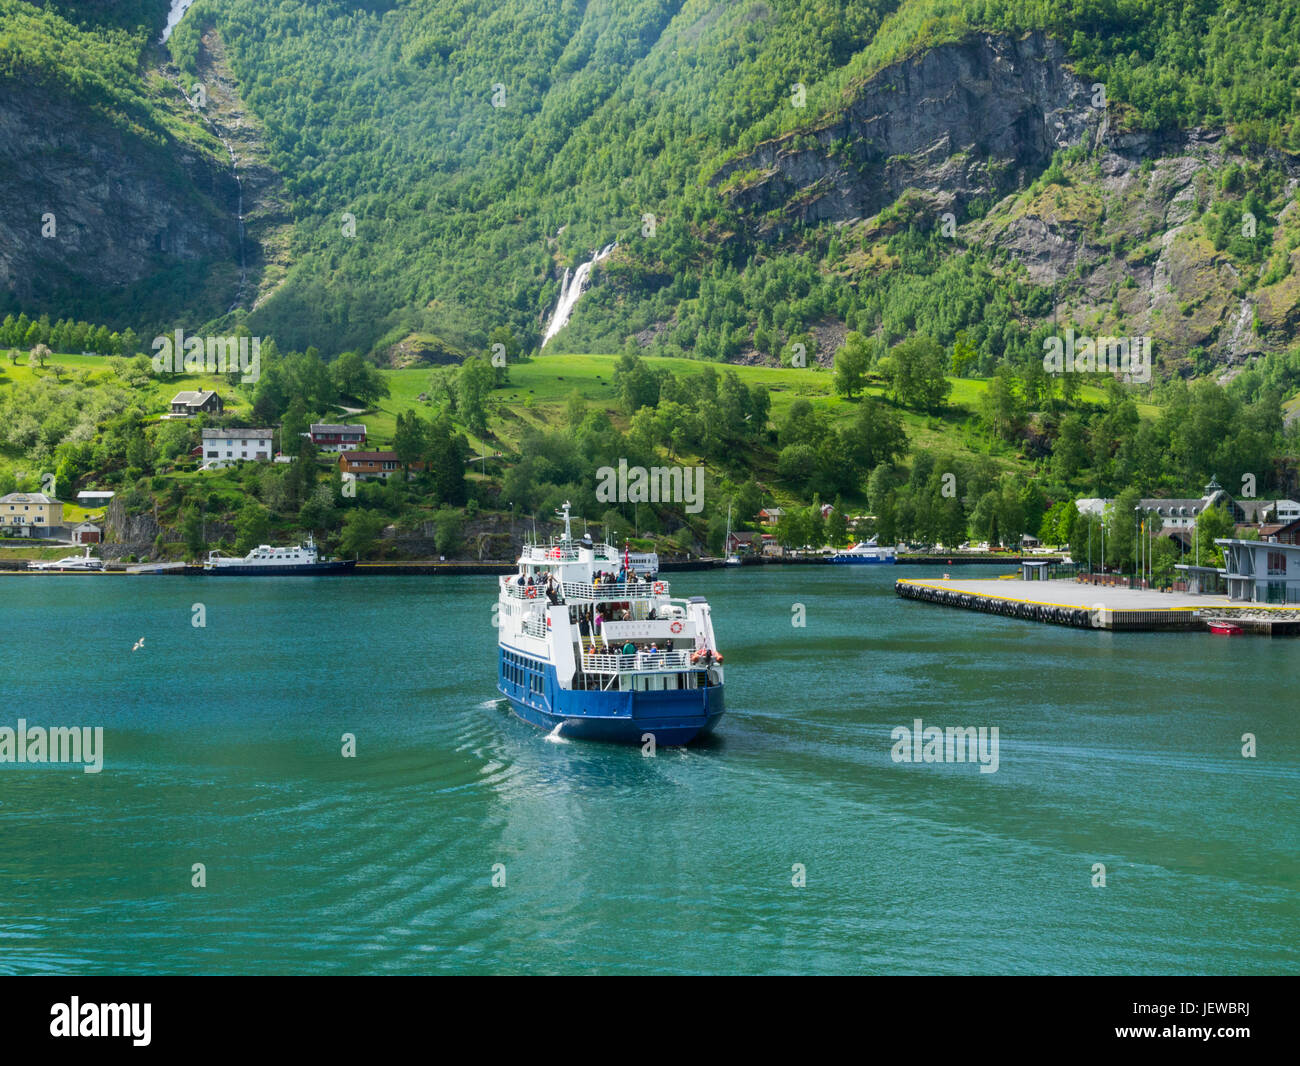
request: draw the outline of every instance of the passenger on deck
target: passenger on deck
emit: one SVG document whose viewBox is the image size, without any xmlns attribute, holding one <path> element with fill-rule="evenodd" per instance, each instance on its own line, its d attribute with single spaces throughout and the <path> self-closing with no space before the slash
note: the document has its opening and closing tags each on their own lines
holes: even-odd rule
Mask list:
<svg viewBox="0 0 1300 1066">
<path fill-rule="evenodd" d="M 637 650 L 635 644 L 629 639 L 624 645 L 622 649 L 622 655 L 635 655 Z"/>
</svg>

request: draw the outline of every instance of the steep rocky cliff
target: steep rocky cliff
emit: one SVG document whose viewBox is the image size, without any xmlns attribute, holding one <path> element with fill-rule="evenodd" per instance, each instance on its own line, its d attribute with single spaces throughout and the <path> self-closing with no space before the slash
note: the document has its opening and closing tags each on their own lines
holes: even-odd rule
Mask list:
<svg viewBox="0 0 1300 1066">
<path fill-rule="evenodd" d="M 214 264 L 235 262 L 238 248 L 237 187 L 227 166 L 215 153 L 171 138 L 164 142 L 102 119 L 91 105 L 55 95 L 49 90 L 9 82 L 0 96 L 0 288 L 12 294 L 15 305 L 27 309 L 51 307 L 58 314 L 73 308 L 98 322 L 120 317 L 136 304 L 150 304 L 150 292 L 169 292 L 176 273 L 192 279 Z M 88 293 L 98 297 L 99 314 L 87 306 Z"/>
<path fill-rule="evenodd" d="M 907 189 L 932 190 L 941 207 L 962 206 L 976 196 L 1008 193 L 1045 168 L 1057 148 L 1097 139 L 1105 125 L 1106 110 L 1091 106 L 1091 91 L 1066 67 L 1063 47 L 1037 32 L 1019 39 L 985 34 L 930 50 L 887 69 L 865 84 L 844 111 L 807 130 L 759 146 L 753 153 L 727 163 L 713 179 L 720 184 L 737 175 L 731 194 L 734 204 L 758 215 L 780 210 L 780 217 L 764 218 L 759 227 L 778 234 L 792 223 L 838 222 L 874 216 Z"/>
<path fill-rule="evenodd" d="M 876 217 L 906 192 L 911 220 L 938 227 L 949 210 L 960 220 L 951 248 L 973 251 L 1038 285 L 1052 287 L 1052 312 L 1101 335 L 1146 335 L 1155 338 L 1157 357 L 1170 370 L 1228 362 L 1291 344 L 1300 320 L 1300 254 L 1294 198 L 1300 167 L 1294 159 L 1234 145 L 1222 130 L 1194 130 L 1160 135 L 1120 130 L 1097 90 L 1070 71 L 1062 44 L 1037 32 L 1017 38 L 982 33 L 920 54 L 889 67 L 860 87 L 844 110 L 730 161 L 712 179 L 746 218 L 745 237 L 758 252 L 774 243 L 798 245 L 808 226 L 836 223 L 847 238 L 869 244 L 883 235 Z M 1259 220 L 1261 245 L 1251 261 L 1216 248 L 1207 228 L 1207 209 L 1219 199 L 1220 178 L 1232 164 L 1246 168 L 1268 166 L 1283 175 L 1287 204 L 1275 217 Z M 1076 149 L 1051 181 L 1040 180 L 1061 149 Z"/>
</svg>

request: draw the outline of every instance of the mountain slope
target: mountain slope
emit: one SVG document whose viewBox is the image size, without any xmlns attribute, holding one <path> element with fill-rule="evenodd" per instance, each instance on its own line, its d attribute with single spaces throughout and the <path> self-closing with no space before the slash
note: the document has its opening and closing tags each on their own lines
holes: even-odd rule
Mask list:
<svg viewBox="0 0 1300 1066">
<path fill-rule="evenodd" d="M 261 137 L 267 188 L 274 188 L 265 238 L 277 248 L 269 276 L 231 319 L 290 348 L 385 350 L 413 334 L 448 350 L 484 351 L 493 332 L 507 330 L 527 349 L 537 346 L 566 269 L 617 239 L 556 347 L 588 351 L 640 346 L 653 353 L 770 361 L 803 348 L 825 362 L 849 328 L 892 342 L 920 330 L 950 347 L 961 333 L 977 350 L 979 370 L 1034 355 L 1044 330 L 1069 324 L 1151 334 L 1168 368 L 1208 367 L 1293 343 L 1296 320 L 1292 217 L 1300 24 L 1282 0 L 1082 0 L 1067 6 L 1036 0 L 745 0 L 514 0 L 504 6 L 476 0 L 301 4 L 287 0 L 198 0 L 172 38 L 170 53 L 186 79 L 206 77 L 203 39 L 222 42 L 233 86 Z M 168 111 L 144 91 L 154 81 L 142 36 L 135 85 L 118 62 L 115 111 L 160 128 Z M 95 295 L 145 317 L 159 310 L 92 278 Z M 241 272 L 234 254 L 209 272 L 229 291 Z M 117 41 L 123 22 L 82 29 Z M 937 235 L 938 217 L 952 210 L 957 234 Z M 1249 212 L 1255 235 L 1234 233 Z M 5 12 L 34 8 L 3 0 Z"/>
</svg>

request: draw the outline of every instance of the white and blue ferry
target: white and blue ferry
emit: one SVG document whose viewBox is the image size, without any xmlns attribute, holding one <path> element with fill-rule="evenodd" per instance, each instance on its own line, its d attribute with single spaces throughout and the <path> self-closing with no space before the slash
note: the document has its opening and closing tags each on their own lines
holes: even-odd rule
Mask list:
<svg viewBox="0 0 1300 1066">
<path fill-rule="evenodd" d="M 498 688 L 523 720 L 566 737 L 642 743 L 650 733 L 660 745 L 684 745 L 714 729 L 724 712 L 722 655 L 718 655 L 709 606 L 704 597 L 672 598 L 668 583 L 638 570 L 629 555 L 608 544 L 572 538 L 568 503 L 563 505 L 564 535 L 546 544 L 525 544 L 516 573 L 500 578 L 498 617 L 499 641 Z"/>
<path fill-rule="evenodd" d="M 829 559 L 830 563 L 854 565 L 896 564 L 896 550 L 891 547 L 880 547 L 873 536 L 870 540 L 856 544 L 848 549 L 836 552 Z"/>
</svg>

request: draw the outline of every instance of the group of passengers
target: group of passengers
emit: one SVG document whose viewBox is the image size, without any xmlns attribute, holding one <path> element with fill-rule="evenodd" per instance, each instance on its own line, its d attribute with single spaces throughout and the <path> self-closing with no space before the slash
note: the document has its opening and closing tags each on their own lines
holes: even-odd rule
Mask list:
<svg viewBox="0 0 1300 1066">
<path fill-rule="evenodd" d="M 526 574 L 521 571 L 516 578 L 516 585 L 526 588 L 535 588 L 542 589 L 548 601 L 553 605 L 561 603 L 560 587 L 553 574 L 542 575 Z"/>
<path fill-rule="evenodd" d="M 621 566 L 617 573 L 610 571 L 597 571 L 592 575 L 592 586 L 616 584 L 622 584 L 626 582 L 637 583 L 649 580 L 649 575 L 638 575 L 635 570 L 628 570 Z"/>
</svg>

